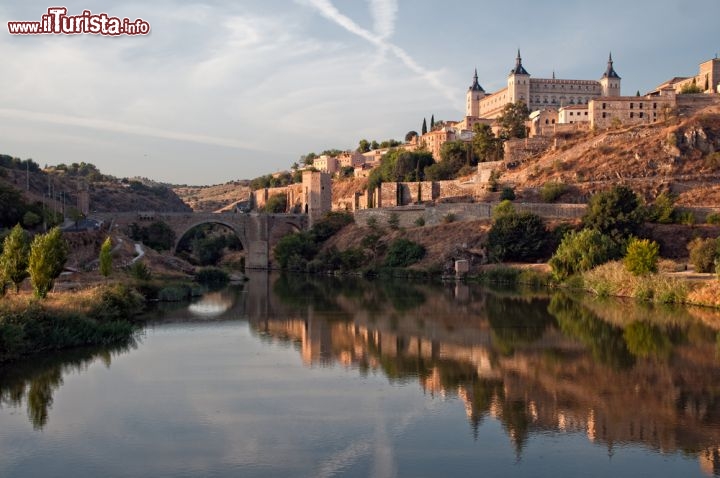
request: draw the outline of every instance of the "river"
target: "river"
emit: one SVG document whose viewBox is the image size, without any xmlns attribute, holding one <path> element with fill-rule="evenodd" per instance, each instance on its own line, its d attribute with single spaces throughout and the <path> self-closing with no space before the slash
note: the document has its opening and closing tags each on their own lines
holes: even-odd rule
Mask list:
<svg viewBox="0 0 720 478">
<path fill-rule="evenodd" d="M 663 477 L 720 476 L 720 314 L 709 310 L 650 307 L 559 292 L 493 289 L 463 285 L 417 285 L 406 282 L 254 274 L 246 285 L 209 293 L 196 302 L 157 309 L 130 346 L 82 349 L 25 360 L 0 369 L 0 477 L 307 477 L 566 476 Z"/>
</svg>

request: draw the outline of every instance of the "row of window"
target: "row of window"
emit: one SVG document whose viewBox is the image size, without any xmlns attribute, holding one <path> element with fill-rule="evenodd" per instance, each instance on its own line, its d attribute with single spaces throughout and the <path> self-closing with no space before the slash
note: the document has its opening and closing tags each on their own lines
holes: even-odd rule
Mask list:
<svg viewBox="0 0 720 478">
<path fill-rule="evenodd" d="M 634 109 L 634 107 L 635 103 L 631 102 L 630 101 L 629 107 L 630 109 Z M 638 105 L 638 109 L 643 109 L 643 107 L 644 103 L 637 103 Z M 607 103 L 602 103 L 602 109 L 606 109 L 607 105 Z M 657 103 L 653 103 L 653 109 L 657 109 L 658 104 Z"/>
<path fill-rule="evenodd" d="M 635 118 L 635 114 L 634 112 L 630 112 L 629 114 L 629 118 Z M 639 118 L 644 118 L 645 116 L 643 112 L 639 112 L 638 115 Z M 602 118 L 606 118 L 608 117 L 606 112 L 603 112 L 602 114 Z M 657 113 L 655 112 L 653 112 L 653 119 L 656 119 L 657 117 Z"/>
</svg>

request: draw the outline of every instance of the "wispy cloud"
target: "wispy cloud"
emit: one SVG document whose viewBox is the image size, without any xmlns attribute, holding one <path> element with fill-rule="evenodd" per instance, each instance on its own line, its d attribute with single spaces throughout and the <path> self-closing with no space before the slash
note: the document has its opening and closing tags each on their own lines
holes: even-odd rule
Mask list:
<svg viewBox="0 0 720 478">
<path fill-rule="evenodd" d="M 0 117 L 33 122 L 39 122 L 78 127 L 96 130 L 164 139 L 197 143 L 260 152 L 264 151 L 251 144 L 231 139 L 190 133 L 186 133 L 139 125 L 134 125 L 111 121 L 94 118 L 85 118 L 61 114 L 43 113 L 14 109 L 0 108 Z"/>
<path fill-rule="evenodd" d="M 305 0 L 305 3 L 316 9 L 322 15 L 348 31 L 366 40 L 379 48 L 382 53 L 388 51 L 395 55 L 406 67 L 426 81 L 442 95 L 452 102 L 456 102 L 457 98 L 452 89 L 443 83 L 439 77 L 438 73 L 424 67 L 402 48 L 386 40 L 394 31 L 395 22 L 398 8 L 396 0 L 371 0 L 371 9 L 374 19 L 375 33 L 362 27 L 337 9 L 330 0 Z"/>
</svg>

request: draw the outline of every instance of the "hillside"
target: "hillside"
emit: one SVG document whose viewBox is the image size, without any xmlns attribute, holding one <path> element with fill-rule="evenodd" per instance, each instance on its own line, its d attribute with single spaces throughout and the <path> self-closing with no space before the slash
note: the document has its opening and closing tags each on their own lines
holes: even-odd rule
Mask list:
<svg viewBox="0 0 720 478">
<path fill-rule="evenodd" d="M 188 205 L 193 211 L 204 212 L 212 212 L 224 209 L 230 207 L 240 201 L 244 201 L 248 200 L 250 193 L 249 181 L 232 181 L 224 184 L 209 186 L 173 186 L 174 193 Z"/>
<path fill-rule="evenodd" d="M 695 206 L 715 206 L 720 200 L 720 105 L 713 105 L 686 117 L 676 118 L 664 123 L 594 133 L 590 132 L 557 138 L 557 146 L 540 157 L 527 160 L 518 167 L 504 172 L 500 182 L 514 185 L 520 189 L 522 200 L 537 200 L 537 189 L 551 180 L 572 186 L 560 201 L 583 202 L 590 194 L 617 184 L 625 184 L 651 201 L 662 191 L 672 192 L 678 195 L 678 205 Z"/>
<path fill-rule="evenodd" d="M 90 197 L 90 212 L 152 211 L 177 212 L 191 211 L 189 207 L 167 186 L 147 180 L 135 179 L 121 179 L 100 175 L 85 177 L 71 176 L 61 171 L 54 170 L 29 172 L 29 191 L 27 187 L 28 173 L 24 170 L 0 167 L 0 184 L 14 188 L 22 192 L 28 202 L 43 202 L 52 209 L 60 212 L 64 206 L 67 211 L 77 206 L 79 183 L 86 182 Z"/>
</svg>

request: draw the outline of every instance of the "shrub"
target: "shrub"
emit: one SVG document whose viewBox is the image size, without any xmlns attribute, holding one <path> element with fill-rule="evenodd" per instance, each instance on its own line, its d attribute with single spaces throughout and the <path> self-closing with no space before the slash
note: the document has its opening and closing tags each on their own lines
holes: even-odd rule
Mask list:
<svg viewBox="0 0 720 478">
<path fill-rule="evenodd" d="M 516 196 L 513 188 L 509 187 L 504 187 L 501 192 L 500 196 L 500 200 L 502 201 L 507 200 L 511 201 L 516 199 Z"/>
<path fill-rule="evenodd" d="M 159 291 L 158 296 L 158 300 L 164 302 L 176 302 L 191 299 L 191 288 L 183 285 L 174 285 L 165 287 Z"/>
<path fill-rule="evenodd" d="M 687 225 L 691 225 L 695 224 L 695 218 L 694 214 L 690 211 L 685 211 L 683 212 L 676 212 L 675 217 L 675 222 L 679 224 Z"/>
<path fill-rule="evenodd" d="M 144 262 L 138 260 L 130 265 L 129 270 L 131 277 L 137 280 L 145 281 L 150 280 L 151 274 L 149 270 Z"/>
<path fill-rule="evenodd" d="M 287 235 L 280 239 L 274 250 L 274 255 L 279 264 L 282 269 L 287 269 L 291 257 L 298 256 L 292 260 L 296 264 L 298 257 L 307 261 L 312 259 L 318 251 L 318 247 L 313 237 L 307 232 L 300 232 Z"/>
<path fill-rule="evenodd" d="M 659 246 L 656 242 L 645 239 L 631 238 L 629 242 L 624 260 L 624 264 L 627 270 L 634 275 L 641 276 L 657 272 L 657 267 L 659 252 Z"/>
<path fill-rule="evenodd" d="M 376 229 L 378 226 L 378 222 L 377 217 L 373 216 L 372 216 L 367 219 L 366 224 L 369 228 L 374 229 Z"/>
<path fill-rule="evenodd" d="M 456 221 L 457 220 L 457 216 L 453 213 L 447 213 L 443 218 L 443 222 L 446 223 L 451 223 Z"/>
<path fill-rule="evenodd" d="M 354 222 L 354 218 L 352 214 L 344 212 L 328 212 L 323 218 L 313 225 L 309 232 L 316 242 L 324 242 L 341 230 L 345 226 Z"/>
<path fill-rule="evenodd" d="M 563 280 L 574 274 L 589 270 L 612 259 L 617 256 L 617 245 L 608 237 L 595 230 L 589 229 L 584 229 L 577 232 L 570 232 L 565 235 L 555 253 L 549 261 L 553 275 L 558 280 Z"/>
<path fill-rule="evenodd" d="M 426 251 L 424 246 L 407 239 L 397 239 L 389 245 L 385 261 L 385 266 L 390 267 L 407 267 L 419 261 L 425 256 Z"/>
<path fill-rule="evenodd" d="M 588 228 L 594 229 L 609 236 L 618 243 L 622 243 L 627 237 L 636 233 L 643 220 L 643 212 L 636 194 L 626 186 L 617 186 L 609 191 L 601 192 L 592 196 L 589 203 L 587 212 L 583 218 L 583 225 Z"/>
<path fill-rule="evenodd" d="M 663 224 L 670 224 L 674 222 L 675 218 L 675 209 L 674 207 L 675 199 L 674 195 L 662 193 L 655 200 L 653 204 L 649 207 L 648 216 L 648 220 L 651 222 L 655 222 Z"/>
<path fill-rule="evenodd" d="M 424 217 L 423 216 L 420 216 L 414 221 L 414 225 L 418 227 L 422 227 L 425 226 L 426 222 Z"/>
<path fill-rule="evenodd" d="M 567 185 L 561 182 L 549 182 L 544 184 L 540 191 L 540 197 L 542 201 L 547 202 L 554 202 L 568 190 Z"/>
<path fill-rule="evenodd" d="M 265 212 L 269 213 L 273 213 L 277 214 L 286 212 L 287 208 L 287 196 L 284 194 L 273 194 L 267 201 L 264 208 Z"/>
<path fill-rule="evenodd" d="M 707 215 L 706 219 L 706 223 L 709 224 L 716 225 L 720 224 L 720 213 L 711 213 Z"/>
<path fill-rule="evenodd" d="M 391 213 L 387 221 L 390 228 L 390 229 L 394 230 L 398 230 L 400 221 L 399 215 L 395 212 Z"/>
<path fill-rule="evenodd" d="M 206 285 L 223 285 L 229 282 L 229 277 L 228 273 L 221 269 L 216 267 L 206 267 L 199 270 L 196 274 L 195 278 L 198 283 Z"/>
<path fill-rule="evenodd" d="M 696 238 L 687 245 L 689 253 L 690 262 L 694 267 L 696 272 L 705 273 L 714 272 L 715 264 L 715 260 L 720 258 L 720 239 L 700 238 Z"/>
<path fill-rule="evenodd" d="M 495 220 L 503 216 L 513 215 L 517 213 L 514 206 L 510 200 L 503 200 L 494 208 L 492 214 L 492 218 Z"/>
<path fill-rule="evenodd" d="M 488 249 L 492 260 L 499 261 L 532 261 L 540 258 L 548 235 L 544 225 L 540 217 L 531 213 L 519 213 L 506 215 L 496 218 L 488 234 Z"/>
</svg>

